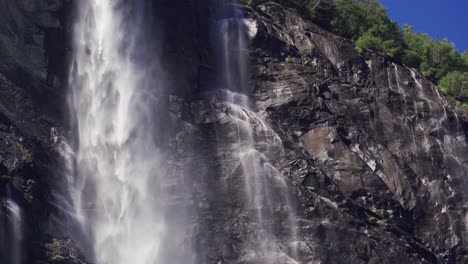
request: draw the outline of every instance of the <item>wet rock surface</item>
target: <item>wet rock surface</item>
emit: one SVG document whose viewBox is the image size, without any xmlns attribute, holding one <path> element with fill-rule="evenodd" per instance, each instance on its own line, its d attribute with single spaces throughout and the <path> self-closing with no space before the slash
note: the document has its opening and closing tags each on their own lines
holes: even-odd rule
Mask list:
<svg viewBox="0 0 468 264">
<path fill-rule="evenodd" d="M 40 242 L 45 235 L 59 230 L 62 225 L 54 222 L 57 215 L 63 213 L 56 207 L 54 194 L 64 193 L 59 187 L 63 185 L 64 180 L 60 174 L 61 163 L 58 151 L 58 134 L 57 121 L 42 112 L 40 107 L 27 93 L 0 74 L 0 193 L 0 200 L 19 207 L 15 220 L 21 228 L 15 234 L 10 232 L 3 238 L 12 243 L 17 239 L 23 241 L 18 251 L 25 263 L 32 263 L 35 253 Z M 2 228 L 11 229 L 9 223 L 14 215 L 9 214 L 7 209 L 6 214 L 0 214 L 2 219 Z"/>
<path fill-rule="evenodd" d="M 36 263 L 44 253 L 45 237 L 49 234 L 61 236 L 64 225 L 57 221 L 59 215 L 63 216 L 64 212 L 58 208 L 57 195 L 64 198 L 63 185 L 65 180 L 61 172 L 62 163 L 59 152 L 60 123 L 64 105 L 65 92 L 63 84 L 65 55 L 65 50 L 69 47 L 62 37 L 65 29 L 62 18 L 69 1 L 12 1 L 0 1 L 0 141 L 0 202 L 1 246 L 0 263 Z M 55 262 L 59 263 L 76 263 L 74 262 Z"/>
<path fill-rule="evenodd" d="M 466 212 L 467 138 L 466 116 L 445 100 L 434 85 L 414 70 L 406 67 L 386 56 L 368 51 L 358 55 L 349 41 L 329 33 L 279 5 L 266 3 L 256 11 L 246 9 L 245 30 L 251 39 L 250 59 L 251 82 L 251 96 L 254 101 L 254 117 L 250 122 L 253 127 L 261 127 L 255 119 L 267 123 L 268 131 L 256 130 L 256 149 L 264 154 L 271 165 L 286 179 L 297 207 L 298 238 L 293 243 L 284 237 L 281 251 L 290 256 L 293 246 L 297 246 L 299 263 L 390 263 L 396 261 L 404 263 L 462 263 L 466 261 Z M 255 229 L 256 222 L 242 221 L 242 201 L 235 192 L 243 186 L 239 162 L 235 157 L 232 147 L 238 139 L 236 115 L 217 98 L 205 92 L 199 98 L 181 97 L 173 101 L 176 115 L 191 124 L 199 141 L 196 146 L 202 178 L 200 196 L 206 208 L 199 208 L 203 230 L 200 234 L 201 247 L 207 249 L 208 263 L 234 263 L 245 261 L 249 253 L 236 250 L 250 236 L 235 231 Z M 227 202 L 220 201 L 218 206 L 209 203 L 214 197 L 229 197 Z M 253 263 L 263 263 L 261 256 L 255 256 L 247 260 Z M 290 227 L 278 224 L 277 228 L 285 232 Z M 207 90 L 202 81 L 199 90 Z M 234 234 L 230 238 L 219 234 Z M 278 263 L 288 263 L 278 257 Z"/>
<path fill-rule="evenodd" d="M 208 86 L 214 71 L 208 29 L 210 8 L 205 8 L 197 1 L 162 1 L 157 8 L 162 20 L 178 30 L 164 31 L 166 71 L 167 103 L 170 112 L 165 120 L 171 129 L 163 139 L 175 155 L 168 161 L 174 169 L 167 174 L 174 178 L 171 195 L 176 211 L 186 206 L 196 211 L 189 227 L 194 236 L 188 238 L 197 254 L 196 263 L 265 263 L 266 257 L 273 257 L 280 263 L 468 263 L 467 205 L 468 123 L 466 116 L 452 107 L 439 93 L 435 86 L 418 73 L 385 56 L 368 51 L 358 55 L 349 41 L 329 33 L 279 5 L 265 4 L 256 11 L 246 8 L 245 28 L 250 40 L 250 96 L 253 103 L 247 120 L 253 128 L 256 140 L 255 149 L 263 154 L 263 161 L 273 168 L 268 177 L 287 184 L 294 207 L 297 232 L 294 241 L 289 234 L 291 226 L 285 219 L 284 198 L 278 198 L 274 206 L 275 216 L 271 221 L 280 245 L 271 256 L 264 256 L 243 249 L 246 243 L 256 237 L 259 225 L 244 207 L 242 167 L 234 152 L 239 141 L 238 110 L 226 104 Z M 58 201 L 67 200 L 64 188 L 67 179 L 61 170 L 64 161 L 60 159 L 61 142 L 67 123 L 61 121 L 65 88 L 60 78 L 58 55 L 67 53 L 68 45 L 56 39 L 68 28 L 60 17 L 68 1 L 4 1 L 0 5 L 10 11 L 0 26 L 0 202 L 0 224 L 11 219 L 6 200 L 14 200 L 23 211 L 26 263 L 86 263 L 75 242 L 68 239 L 66 214 Z M 54 40 L 47 45 L 57 52 L 51 62 L 44 57 L 47 49 L 43 41 L 49 33 Z M 31 50 L 27 57 L 23 50 Z M 180 204 L 189 199 L 191 204 Z M 190 189 L 181 189 L 182 183 Z"/>
<path fill-rule="evenodd" d="M 342 193 L 356 204 L 376 214 L 380 221 L 405 231 L 423 244 L 443 262 L 462 263 L 466 260 L 466 178 L 468 174 L 467 159 L 468 158 L 466 116 L 449 105 L 441 96 L 435 86 L 414 70 L 399 64 L 390 58 L 370 52 L 358 55 L 348 41 L 328 33 L 277 5 L 269 4 L 260 7 L 260 13 L 250 12 L 257 32 L 252 41 L 252 94 L 257 100 L 258 112 L 264 115 L 274 130 L 284 132 L 297 147 L 306 151 L 312 163 L 334 182 Z M 304 180 L 301 185 L 308 185 Z"/>
<path fill-rule="evenodd" d="M 33 263 L 38 264 L 85 264 L 87 263 L 83 254 L 73 241 L 69 239 L 61 240 L 53 238 L 50 238 L 41 244 L 41 256 L 37 257 L 40 258 Z"/>
</svg>

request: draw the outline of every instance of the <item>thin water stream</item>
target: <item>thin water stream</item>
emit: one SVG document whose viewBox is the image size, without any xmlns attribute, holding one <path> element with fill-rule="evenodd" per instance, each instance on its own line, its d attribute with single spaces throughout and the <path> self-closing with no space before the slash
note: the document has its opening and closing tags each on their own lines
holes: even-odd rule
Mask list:
<svg viewBox="0 0 468 264">
<path fill-rule="evenodd" d="M 273 264 L 296 263 L 296 253 L 294 247 L 288 247 L 287 242 L 291 245 L 297 241 L 297 226 L 295 212 L 290 197 L 289 187 L 284 177 L 272 164 L 268 155 L 272 152 L 267 145 L 272 144 L 281 144 L 281 140 L 275 133 L 255 111 L 255 102 L 250 96 L 248 66 L 248 27 L 245 23 L 241 6 L 228 2 L 224 2 L 220 9 L 215 28 L 216 34 L 214 39 L 220 48 L 217 54 L 221 71 L 218 84 L 221 88 L 217 90 L 223 104 L 227 107 L 229 116 L 237 128 L 238 139 L 234 147 L 241 168 L 244 185 L 243 193 L 246 197 L 244 209 L 252 215 L 252 224 L 257 226 L 252 241 L 244 241 L 244 251 L 249 252 L 242 258 L 246 261 L 253 261 L 257 263 Z M 280 226 L 286 226 L 286 232 L 279 232 Z"/>
</svg>

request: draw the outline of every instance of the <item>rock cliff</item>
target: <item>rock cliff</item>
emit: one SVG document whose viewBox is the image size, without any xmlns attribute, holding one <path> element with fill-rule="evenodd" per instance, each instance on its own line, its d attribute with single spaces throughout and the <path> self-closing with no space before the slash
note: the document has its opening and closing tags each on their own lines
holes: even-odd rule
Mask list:
<svg viewBox="0 0 468 264">
<path fill-rule="evenodd" d="M 466 261 L 466 186 L 468 148 L 466 115 L 454 109 L 443 99 L 435 86 L 414 70 L 399 64 L 390 58 L 370 52 L 358 55 L 349 42 L 326 32 L 276 5 L 264 5 L 259 14 L 252 15 L 258 32 L 253 40 L 252 63 L 253 70 L 252 87 L 260 111 L 274 128 L 292 138 L 295 144 L 306 151 L 316 167 L 335 183 L 342 193 L 356 204 L 375 213 L 381 224 L 395 226 L 413 236 L 439 257 L 439 261 L 456 261 L 461 264 Z"/>
<path fill-rule="evenodd" d="M 254 129 L 257 148 L 272 169 L 266 175 L 288 185 L 295 210 L 296 234 L 292 240 L 287 234 L 291 226 L 285 219 L 283 206 L 287 198 L 279 193 L 280 187 L 275 185 L 272 225 L 283 241 L 280 249 L 271 256 L 284 263 L 468 263 L 468 205 L 466 196 L 468 169 L 468 120 L 466 115 L 448 103 L 433 84 L 417 72 L 384 55 L 368 51 L 358 55 L 350 41 L 328 32 L 280 5 L 267 3 L 254 10 L 244 6 L 244 27 L 249 44 L 251 110 L 242 114 Z M 25 263 L 85 263 L 85 258 L 74 242 L 69 239 L 66 184 L 68 180 L 64 174 L 63 141 L 70 132 L 65 110 L 67 53 L 70 47 L 67 35 L 71 28 L 70 1 L 20 1 L 0 0 L 0 202 L 0 228 L 7 229 L 13 216 L 7 202 L 14 199 L 22 213 L 23 234 L 20 241 Z M 165 76 L 168 127 L 167 144 L 175 154 L 168 162 L 173 164 L 174 187 L 181 180 L 193 188 L 173 193 L 175 209 L 180 197 L 189 196 L 196 213 L 193 220 L 191 241 L 199 263 L 264 263 L 265 257 L 241 249 L 254 233 L 259 225 L 242 210 L 243 198 L 238 189 L 243 187 L 241 164 L 233 155 L 233 145 L 239 136 L 236 125 L 240 110 L 222 102 L 223 94 L 212 92 L 211 81 L 217 74 L 209 28 L 212 10 L 207 1 L 185 0 L 181 1 L 160 1 L 153 9 L 160 22 L 153 26 L 161 35 L 160 44 Z M 2 249 L 11 247 L 8 241 L 0 239 Z"/>
</svg>

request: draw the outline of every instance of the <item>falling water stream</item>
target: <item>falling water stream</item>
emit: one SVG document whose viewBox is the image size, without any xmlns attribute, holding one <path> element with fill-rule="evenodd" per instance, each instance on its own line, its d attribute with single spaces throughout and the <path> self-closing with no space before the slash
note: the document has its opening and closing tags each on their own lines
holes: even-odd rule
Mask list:
<svg viewBox="0 0 468 264">
<path fill-rule="evenodd" d="M 156 106 L 160 103 L 161 86 L 155 77 L 154 63 L 145 52 L 143 43 L 148 42 L 142 33 L 144 26 L 145 12 L 149 10 L 149 1 L 88 0 L 79 2 L 78 20 L 75 26 L 75 39 L 74 62 L 71 74 L 71 86 L 70 105 L 76 127 L 76 164 L 70 190 L 76 217 L 82 227 L 86 243 L 91 245 L 91 252 L 86 252 L 93 262 L 101 264 L 126 264 L 130 263 L 143 264 L 168 263 L 191 263 L 186 259 L 178 259 L 168 253 L 176 251 L 181 255 L 184 250 L 177 233 L 167 231 L 177 229 L 174 223 L 168 220 L 168 200 L 166 170 L 161 161 L 164 154 L 158 143 L 158 127 Z M 169 245 L 173 250 L 165 250 Z"/>
<path fill-rule="evenodd" d="M 7 194 L 8 198 L 5 200 L 0 200 L 0 209 L 3 203 L 4 210 L 0 211 L 0 260 L 5 263 L 12 264 L 19 264 L 23 263 L 22 255 L 23 253 L 23 234 L 22 211 L 18 205 L 11 197 L 7 189 Z"/>
<path fill-rule="evenodd" d="M 224 135 L 214 137 L 219 148 L 214 157 L 222 160 L 232 173 L 212 177 L 235 190 L 231 192 L 216 190 L 213 194 L 228 194 L 200 199 L 198 206 L 188 186 L 184 186 L 185 172 L 173 172 L 180 169 L 183 157 L 177 156 L 167 142 L 172 128 L 161 116 L 171 116 L 166 104 L 172 94 L 166 91 L 162 75 L 162 64 L 154 50 L 160 48 L 152 41 L 156 38 L 151 16 L 156 0 L 78 0 L 76 20 L 73 32 L 74 44 L 69 84 L 70 90 L 68 101 L 71 118 L 72 138 L 61 143 L 59 150 L 63 157 L 67 179 L 69 197 L 58 197 L 66 201 L 56 207 L 65 210 L 73 225 L 79 226 L 68 233 L 84 252 L 91 264 L 203 264 L 202 259 L 216 259 L 216 264 L 237 263 L 274 264 L 298 264 L 313 261 L 300 259 L 298 251 L 301 243 L 298 233 L 298 218 L 289 188 L 290 184 L 281 171 L 281 160 L 285 152 L 282 140 L 266 120 L 265 113 L 259 113 L 249 85 L 248 48 L 249 22 L 245 19 L 242 8 L 232 0 L 215 0 L 210 9 L 213 47 L 213 72 L 216 76 L 206 88 L 213 112 L 216 134 L 231 129 Z M 401 95 L 403 120 L 399 120 L 404 132 L 411 133 L 411 148 L 406 156 L 418 158 L 411 169 L 423 175 L 426 162 L 434 162 L 431 157 L 437 150 L 444 158 L 445 183 L 430 173 L 421 180 L 435 204 L 447 218 L 451 238 L 446 243 L 455 248 L 464 238 L 456 235 L 458 213 L 444 203 L 438 204 L 445 199 L 440 190 L 453 178 L 462 178 L 468 164 L 458 157 L 466 155 L 466 139 L 456 112 L 451 112 L 436 88 L 425 89 L 426 83 L 416 71 L 408 68 L 410 77 L 416 86 L 415 91 L 405 90 L 409 83 L 400 66 L 394 63 L 386 69 L 389 88 Z M 0 197 L 0 260 L 8 264 L 24 264 L 27 260 L 26 249 L 28 212 L 20 200 L 15 198 L 7 186 L 4 197 Z M 188 207 L 206 207 L 206 215 L 197 216 Z M 228 217 L 234 218 L 235 227 L 227 226 Z M 210 235 L 220 239 L 213 239 L 217 244 L 208 244 Z M 197 241 L 201 252 L 192 252 Z M 450 119 L 455 119 L 455 127 L 449 127 Z M 448 190 L 453 197 L 456 193 L 448 185 Z M 195 233 L 201 230 L 209 230 L 204 234 Z M 227 217 L 223 216 L 224 210 L 230 211 Z M 210 228 L 222 234 L 210 233 Z M 211 1 L 199 0 L 203 5 Z M 411 105 L 413 94 L 417 100 Z M 468 226 L 468 212 L 464 218 Z M 210 224 L 205 228 L 203 220 Z"/>
<path fill-rule="evenodd" d="M 281 144 L 281 140 L 255 111 L 255 102 L 249 97 L 248 80 L 248 22 L 244 19 L 241 7 L 229 2 L 221 1 L 220 15 L 215 24 L 215 45 L 219 47 L 217 55 L 221 72 L 218 83 L 221 89 L 217 89 L 216 93 L 228 110 L 228 114 L 237 129 L 238 140 L 234 147 L 242 172 L 246 202 L 245 209 L 252 214 L 252 222 L 258 224 L 251 241 L 246 241 L 243 246 L 246 253 L 241 259 L 248 262 L 271 264 L 282 263 L 298 263 L 293 259 L 297 256 L 294 247 L 288 247 L 287 243 L 297 242 L 297 226 L 287 183 L 283 175 L 272 165 L 269 156 L 272 152 L 269 145 Z M 286 226 L 286 232 L 280 230 L 282 226 Z"/>
<path fill-rule="evenodd" d="M 101 264 L 135 263 L 139 264 L 178 263 L 184 264 L 193 263 L 194 259 L 186 245 L 191 236 L 187 223 L 180 220 L 184 215 L 180 207 L 171 207 L 174 200 L 169 193 L 175 188 L 162 161 L 167 159 L 167 153 L 156 140 L 160 125 L 154 106 L 160 103 L 161 88 L 155 78 L 157 71 L 151 71 L 153 60 L 145 60 L 143 41 L 140 31 L 143 27 L 142 10 L 146 9 L 144 0 L 133 1 L 89 0 L 80 3 L 75 33 L 74 62 L 71 73 L 71 85 L 70 106 L 76 128 L 76 146 L 65 151 L 72 176 L 69 183 L 75 218 L 82 228 L 82 244 L 89 245 L 88 254 L 92 261 Z M 216 25 L 216 42 L 220 45 L 217 54 L 221 70 L 218 94 L 222 95 L 222 103 L 230 109 L 230 117 L 237 127 L 238 141 L 235 147 L 236 156 L 243 171 L 243 194 L 246 198 L 245 210 L 252 216 L 252 225 L 259 225 L 254 235 L 243 244 L 245 255 L 240 258 L 258 263 L 297 263 L 293 260 L 295 253 L 288 244 L 296 241 L 296 224 L 286 181 L 281 174 L 270 162 L 268 155 L 268 147 L 258 148 L 258 137 L 269 138 L 278 143 L 282 142 L 279 138 L 254 111 L 254 105 L 247 95 L 247 44 L 241 11 L 237 6 L 223 3 Z"/>
</svg>

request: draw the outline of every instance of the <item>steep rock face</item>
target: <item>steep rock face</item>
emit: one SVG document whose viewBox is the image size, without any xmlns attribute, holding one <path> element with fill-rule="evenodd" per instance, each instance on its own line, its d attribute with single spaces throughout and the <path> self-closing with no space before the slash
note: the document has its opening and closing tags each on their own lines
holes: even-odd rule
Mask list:
<svg viewBox="0 0 468 264">
<path fill-rule="evenodd" d="M 65 16 L 71 1 L 6 1 L 0 1 L 0 140 L 0 222 L 1 226 L 0 257 L 2 263 L 70 263 L 84 263 L 82 262 L 68 262 L 67 259 L 82 258 L 77 249 L 71 241 L 50 238 L 51 233 L 61 238 L 64 225 L 58 216 L 65 215 L 57 200 L 64 200 L 65 195 L 63 187 L 66 180 L 61 170 L 63 166 L 59 151 L 61 134 L 60 119 L 63 115 L 65 92 L 63 84 L 66 73 L 65 60 L 68 47 L 65 38 L 66 32 L 70 27 L 65 27 Z"/>
<path fill-rule="evenodd" d="M 466 183 L 468 172 L 467 123 L 464 114 L 453 109 L 440 95 L 436 87 L 415 71 L 399 64 L 384 56 L 370 52 L 359 55 L 353 50 L 352 43 L 324 31 L 278 5 L 269 4 L 261 6 L 259 13 L 250 12 L 251 26 L 256 33 L 252 41 L 252 92 L 257 100 L 258 111 L 263 114 L 275 129 L 289 135 L 295 143 L 306 151 L 316 166 L 335 182 L 341 191 L 356 203 L 375 213 L 385 221 L 408 232 L 441 257 L 441 261 L 466 262 Z"/>
<path fill-rule="evenodd" d="M 327 32 L 279 5 L 265 4 L 257 11 L 246 8 L 245 29 L 251 41 L 250 60 L 252 109 L 247 115 L 256 139 L 255 148 L 265 156 L 261 159 L 273 168 L 267 175 L 278 183 L 287 183 L 296 212 L 297 235 L 290 239 L 291 222 L 286 221 L 283 195 L 274 200 L 275 217 L 270 220 L 282 241 L 280 250 L 271 253 L 281 263 L 306 263 L 467 263 L 466 194 L 468 124 L 466 117 L 449 106 L 431 83 L 415 72 L 382 55 L 369 52 L 357 54 L 350 42 Z M 14 199 L 24 213 L 26 263 L 84 263 L 84 257 L 72 241 L 65 238 L 66 218 L 58 200 L 66 201 L 66 178 L 61 170 L 64 161 L 60 157 L 62 134 L 66 134 L 58 116 L 62 115 L 64 96 L 62 68 L 69 45 L 64 34 L 70 29 L 67 7 L 70 1 L 0 1 L 2 12 L 0 30 L 0 115 L 0 223 L 7 223 L 12 216 L 8 210 L 8 199 Z M 244 209 L 242 167 L 234 152 L 240 135 L 237 127 L 238 109 L 222 102 L 219 94 L 208 92 L 212 75 L 216 74 L 209 32 L 211 7 L 204 1 L 161 1 L 154 7 L 161 22 L 154 25 L 164 35 L 157 46 L 165 63 L 163 83 L 168 86 L 167 103 L 171 113 L 165 121 L 170 128 L 162 138 L 175 155 L 168 160 L 174 170 L 167 173 L 174 178 L 171 195 L 175 208 L 194 207 L 198 213 L 192 222 L 193 237 L 189 237 L 198 256 L 196 263 L 265 263 L 265 257 L 242 249 L 256 234 L 259 225 Z M 180 205 L 185 196 L 191 196 L 193 203 Z M 188 190 L 180 190 L 181 185 L 192 187 Z"/>
<path fill-rule="evenodd" d="M 61 110 L 65 94 L 63 90 L 56 88 L 64 85 L 68 67 L 66 65 L 70 45 L 67 38 L 67 31 L 71 29 L 70 23 L 71 19 L 70 13 L 72 4 L 70 0 L 35 1 L 23 0 L 14 1 L 8 0 L 1 0 L 0 5 L 1 14 L 0 23 L 0 72 L 16 84 L 27 91 L 30 96 L 40 99 L 37 103 L 45 105 L 48 100 L 48 110 L 56 113 Z"/>
<path fill-rule="evenodd" d="M 257 150 L 266 156 L 262 160 L 277 170 L 269 178 L 280 175 L 286 179 L 297 207 L 298 234 L 294 242 L 285 235 L 290 227 L 285 221 L 273 223 L 283 236 L 282 252 L 291 257 L 295 245 L 299 251 L 296 260 L 302 263 L 390 263 L 396 261 L 404 263 L 453 263 L 464 261 L 466 248 L 463 239 L 465 233 L 463 183 L 466 172 L 466 120 L 443 100 L 434 86 L 413 70 L 403 66 L 382 55 L 369 52 L 357 54 L 349 41 L 331 34 L 278 5 L 266 4 L 257 11 L 246 9 L 245 30 L 251 39 L 251 95 L 256 111 L 240 115 L 254 128 Z M 195 180 L 195 203 L 198 207 L 199 219 L 196 229 L 197 252 L 206 256 L 201 262 L 212 263 L 265 262 L 262 256 L 243 251 L 243 246 L 260 226 L 244 212 L 242 164 L 235 154 L 235 146 L 242 136 L 238 128 L 239 109 L 223 102 L 222 95 L 213 92 L 210 75 L 220 74 L 212 65 L 211 53 L 201 50 L 198 65 L 190 64 L 199 74 L 191 93 L 171 95 L 170 105 L 176 121 L 181 119 L 185 130 L 175 140 L 194 168 L 192 176 Z M 196 41 L 210 50 L 210 44 L 201 33 Z M 282 218 L 282 201 L 278 201 L 277 220 Z M 281 263 L 291 261 L 280 254 L 273 253 Z"/>
<path fill-rule="evenodd" d="M 301 263 L 390 263 L 396 261 L 404 263 L 464 263 L 467 257 L 466 230 L 466 214 L 467 136 L 466 116 L 447 103 L 434 85 L 414 70 L 406 67 L 386 56 L 368 51 L 357 55 L 351 42 L 327 32 L 289 10 L 275 4 L 264 4 L 256 11 L 246 9 L 245 30 L 251 41 L 251 96 L 254 100 L 255 112 L 249 114 L 248 122 L 255 128 L 256 148 L 287 182 L 297 205 L 298 237 L 294 243 L 283 237 L 283 251 L 291 256 L 292 244 L 299 245 L 297 260 Z M 239 261 L 264 262 L 261 256 L 253 256 L 239 249 L 255 232 L 257 224 L 242 213 L 242 167 L 233 147 L 241 136 L 238 130 L 238 109 L 223 102 L 222 98 L 209 92 L 209 74 L 218 74 L 209 65 L 205 66 L 202 58 L 199 68 L 198 85 L 189 96 L 180 95 L 172 97 L 171 104 L 175 117 L 189 123 L 190 131 L 175 141 L 195 144 L 187 148 L 198 149 L 191 158 L 197 162 L 196 178 L 199 202 L 198 250 L 207 250 L 205 262 L 235 263 Z M 289 226 L 276 223 L 278 229 L 287 234 Z M 239 230 L 252 230 L 245 234 Z"/>
<path fill-rule="evenodd" d="M 2 223 L 2 231 L 8 230 L 2 234 L 1 250 L 11 256 L 1 256 L 3 260 L 9 261 L 15 249 L 25 263 L 35 263 L 40 260 L 47 263 L 49 255 L 44 253 L 48 239 L 46 235 L 53 234 L 60 236 L 64 224 L 56 217 L 65 213 L 57 202 L 57 198 L 62 199 L 65 195 L 62 188 L 66 179 L 61 172 L 62 162 L 59 151 L 61 148 L 60 144 L 58 122 L 40 110 L 41 108 L 25 91 L 11 82 L 2 75 L 0 75 L 0 195 L 0 223 Z M 12 214 L 11 205 L 17 206 L 17 214 Z M 18 230 L 14 232 L 9 232 L 17 226 Z M 67 248 L 71 243 L 63 245 Z M 56 245 L 62 242 L 56 240 Z"/>
</svg>

